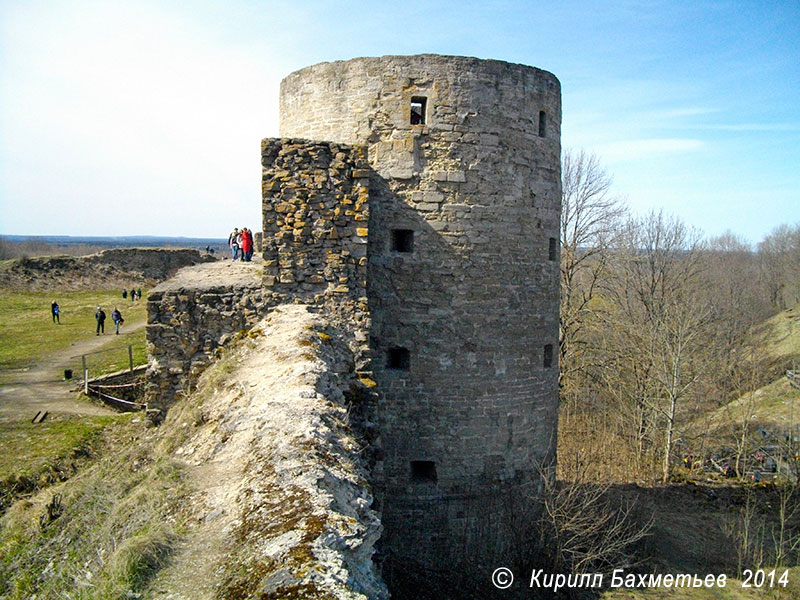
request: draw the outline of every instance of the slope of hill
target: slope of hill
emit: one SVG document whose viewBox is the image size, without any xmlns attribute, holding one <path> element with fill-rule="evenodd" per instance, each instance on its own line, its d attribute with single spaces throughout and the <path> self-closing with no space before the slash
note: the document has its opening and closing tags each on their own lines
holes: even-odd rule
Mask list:
<svg viewBox="0 0 800 600">
<path fill-rule="evenodd" d="M 800 363 L 800 305 L 784 310 L 772 317 L 756 328 L 754 335 L 755 341 L 759 347 L 763 348 L 768 358 L 781 366 L 787 365 L 793 361 Z"/>
<path fill-rule="evenodd" d="M 777 461 L 779 470 L 787 473 L 796 471 L 791 458 L 798 449 L 800 427 L 800 378 L 790 379 L 786 371 L 800 365 L 800 306 L 780 312 L 756 327 L 752 332 L 749 351 L 757 358 L 758 366 L 751 372 L 750 381 L 760 387 L 746 391 L 740 396 L 717 408 L 695 416 L 685 430 L 687 440 L 702 440 L 704 455 L 717 454 L 718 467 L 727 462 L 732 466 L 737 463 L 745 473 L 764 469 L 763 457 L 770 456 L 768 462 Z"/>
</svg>

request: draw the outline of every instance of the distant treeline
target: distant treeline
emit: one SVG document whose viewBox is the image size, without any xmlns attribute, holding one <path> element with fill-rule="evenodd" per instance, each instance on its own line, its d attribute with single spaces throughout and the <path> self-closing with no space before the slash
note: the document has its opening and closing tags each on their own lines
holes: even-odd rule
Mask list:
<svg viewBox="0 0 800 600">
<path fill-rule="evenodd" d="M 184 247 L 200 249 L 210 248 L 217 252 L 228 250 L 226 240 L 210 238 L 186 238 L 145 236 L 101 237 L 43 236 L 25 236 L 8 235 L 0 237 L 0 260 L 12 259 L 24 256 L 28 257 L 58 255 L 82 256 L 99 252 L 106 249 L 118 247 Z"/>
</svg>

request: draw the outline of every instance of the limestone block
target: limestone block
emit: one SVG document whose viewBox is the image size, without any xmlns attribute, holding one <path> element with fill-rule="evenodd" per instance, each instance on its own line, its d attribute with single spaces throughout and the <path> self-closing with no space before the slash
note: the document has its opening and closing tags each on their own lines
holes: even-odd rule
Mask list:
<svg viewBox="0 0 800 600">
<path fill-rule="evenodd" d="M 454 171 L 456 172 L 451 172 L 447 174 L 447 180 L 450 182 L 466 182 L 466 174 L 462 171 Z"/>
</svg>

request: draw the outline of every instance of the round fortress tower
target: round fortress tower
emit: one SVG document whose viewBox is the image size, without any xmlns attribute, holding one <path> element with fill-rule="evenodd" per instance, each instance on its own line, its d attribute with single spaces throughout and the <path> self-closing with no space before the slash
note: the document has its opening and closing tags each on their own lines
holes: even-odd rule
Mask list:
<svg viewBox="0 0 800 600">
<path fill-rule="evenodd" d="M 459 562 L 480 560 L 491 573 L 491 558 L 505 555 L 514 542 L 515 512 L 530 505 L 538 487 L 539 467 L 554 458 L 557 420 L 560 172 L 560 82 L 550 73 L 523 65 L 461 57 L 419 55 L 359 59 L 314 65 L 289 75 L 281 84 L 281 136 L 367 146 L 371 175 L 367 289 L 372 325 L 369 333 L 374 375 L 380 395 L 375 418 L 380 430 L 375 485 L 385 528 L 385 545 L 407 565 L 450 572 Z"/>
</svg>

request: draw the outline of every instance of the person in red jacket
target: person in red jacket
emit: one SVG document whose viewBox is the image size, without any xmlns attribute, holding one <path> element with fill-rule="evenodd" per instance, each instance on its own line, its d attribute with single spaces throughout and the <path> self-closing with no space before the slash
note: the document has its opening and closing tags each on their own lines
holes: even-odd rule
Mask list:
<svg viewBox="0 0 800 600">
<path fill-rule="evenodd" d="M 243 256 L 243 260 L 248 262 L 251 261 L 252 256 L 253 252 L 253 239 L 251 231 L 246 227 L 242 229 L 241 238 L 241 247 Z"/>
</svg>

